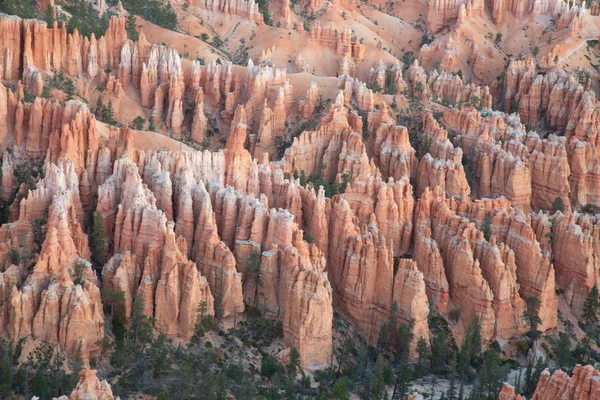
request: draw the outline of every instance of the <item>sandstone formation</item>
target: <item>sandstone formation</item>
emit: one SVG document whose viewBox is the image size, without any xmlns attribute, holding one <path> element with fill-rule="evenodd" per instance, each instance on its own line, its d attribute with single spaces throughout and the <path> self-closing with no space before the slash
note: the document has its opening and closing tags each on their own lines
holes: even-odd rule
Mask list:
<svg viewBox="0 0 600 400">
<path fill-rule="evenodd" d="M 535 391 L 532 397 L 533 400 L 539 400 L 549 398 L 580 398 L 597 399 L 600 395 L 600 373 L 589 365 L 583 366 L 577 365 L 574 369 L 571 377 L 560 369 L 551 374 L 547 369 L 542 372 Z"/>
<path fill-rule="evenodd" d="M 95 370 L 85 369 L 80 372 L 78 384 L 68 397 L 66 396 L 62 396 L 57 400 L 82 400 L 86 399 L 109 400 L 120 399 L 114 396 L 110 386 L 106 380 L 100 381 L 97 377 Z"/>
<path fill-rule="evenodd" d="M 213 12 L 220 12 L 229 15 L 236 15 L 247 19 L 252 22 L 256 22 L 258 25 L 263 24 L 263 16 L 259 11 L 258 4 L 253 0 L 237 0 L 231 3 L 229 2 L 218 0 L 194 0 L 189 2 L 190 6 L 197 7 Z"/>
<path fill-rule="evenodd" d="M 86 363 L 100 352 L 98 341 L 104 337 L 103 297 L 110 290 L 124 292 L 123 315 L 129 321 L 136 301 L 143 301 L 143 314 L 153 318 L 155 330 L 181 342 L 191 340 L 201 307 L 225 330 L 236 327 L 250 309 L 281 323 L 285 350 L 298 349 L 304 367 L 323 368 L 336 356 L 335 311 L 372 345 L 378 342 L 384 323 L 413 324 L 412 356 L 418 339 L 430 340 L 429 313 L 446 319 L 457 344 L 471 322 L 479 321 L 484 345 L 516 339 L 528 329 L 522 317 L 529 297 L 539 297 L 540 331 L 561 327 L 558 309 L 580 319 L 584 299 L 599 282 L 597 209 L 600 205 L 600 136 L 596 72 L 588 67 L 583 51 L 592 67 L 598 7 L 553 1 L 437 0 L 420 6 L 370 1 L 369 10 L 350 0 L 257 3 L 253 0 L 173 2 L 181 32 L 170 32 L 146 18 L 137 20 L 138 39 L 133 41 L 123 5 L 115 6 L 104 34 L 84 36 L 59 24 L 0 14 L 0 70 L 1 208 L 4 223 L 0 228 L 0 336 L 13 342 L 33 336 Z M 595 381 L 589 368 L 577 368 L 572 379 L 561 373 L 542 375 L 535 399 L 590 391 Z M 92 268 L 89 236 L 96 214 L 102 217 L 108 244 L 107 264 Z M 70 398 L 112 398 L 111 390 L 87 369 Z M 148 121 L 155 131 L 132 130 L 136 116 Z M 499 398 L 520 399 L 513 389 L 505 385 Z M 104 1 L 93 3 L 100 15 L 110 10 Z M 15 262 L 14 251 L 35 256 Z M 528 25 L 512 36 L 513 23 Z M 78 93 L 65 94 L 70 80 Z M 47 9 L 54 2 L 39 1 L 39 9 Z"/>
</svg>

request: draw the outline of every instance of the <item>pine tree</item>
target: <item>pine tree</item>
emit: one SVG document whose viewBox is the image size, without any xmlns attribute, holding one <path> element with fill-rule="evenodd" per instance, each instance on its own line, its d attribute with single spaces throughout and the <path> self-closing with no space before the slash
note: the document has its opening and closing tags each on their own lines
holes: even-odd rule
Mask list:
<svg viewBox="0 0 600 400">
<path fill-rule="evenodd" d="M 103 108 L 103 116 L 102 120 L 108 124 L 113 124 L 115 123 L 114 116 L 114 112 L 113 108 L 112 101 L 109 100 L 107 106 Z"/>
<path fill-rule="evenodd" d="M 126 25 L 127 38 L 133 41 L 137 41 L 139 37 L 137 30 L 136 21 L 136 17 L 133 15 L 131 15 L 127 18 Z"/>
<path fill-rule="evenodd" d="M 297 349 L 293 347 L 290 354 L 290 361 L 288 365 L 288 374 L 292 380 L 295 379 L 296 374 L 298 370 L 300 367 L 301 362 L 301 358 L 300 354 Z"/>
<path fill-rule="evenodd" d="M 333 385 L 332 391 L 333 399 L 340 400 L 348 400 L 350 399 L 350 395 L 347 388 L 346 383 L 344 379 L 340 379 L 342 380 L 337 380 Z"/>
<path fill-rule="evenodd" d="M 257 391 L 255 385 L 252 381 L 248 379 L 244 379 L 244 380 L 237 392 L 237 398 L 240 400 L 250 400 L 255 399 L 257 395 Z"/>
<path fill-rule="evenodd" d="M 491 221 L 492 223 L 490 216 L 487 215 L 484 217 L 484 221 L 482 227 L 482 231 L 484 235 L 484 237 L 488 242 L 490 239 L 492 234 L 491 225 Z"/>
<path fill-rule="evenodd" d="M 528 396 L 529 395 L 533 392 L 533 388 L 535 388 L 536 382 L 533 382 L 533 362 L 529 359 L 527 366 L 525 376 L 525 381 L 524 394 Z"/>
<path fill-rule="evenodd" d="M 132 123 L 136 130 L 143 130 L 143 128 L 146 122 L 145 119 L 140 116 L 137 116 L 132 122 Z"/>
<path fill-rule="evenodd" d="M 536 340 L 541 334 L 541 332 L 537 330 L 538 325 L 542 322 L 538 315 L 539 314 L 540 302 L 539 298 L 533 296 L 527 297 L 526 303 L 527 307 L 524 313 L 524 318 L 528 324 L 531 329 L 526 333 L 532 340 Z"/>
<path fill-rule="evenodd" d="M 13 397 L 12 387 L 16 369 L 13 364 L 14 352 L 13 346 L 7 340 L 0 339 L 0 378 L 0 397 L 8 399 Z"/>
<path fill-rule="evenodd" d="M 152 377 L 156 379 L 163 375 L 167 374 L 171 369 L 173 365 L 173 361 L 170 354 L 171 339 L 168 339 L 162 332 L 150 345 L 145 353 L 149 361 L 152 373 Z"/>
<path fill-rule="evenodd" d="M 553 342 L 552 351 L 555 361 L 559 367 L 564 370 L 571 367 L 573 363 L 572 349 L 572 345 L 569 333 L 561 332 L 558 339 Z"/>
<path fill-rule="evenodd" d="M 456 386 L 455 377 L 455 376 L 453 375 L 450 381 L 450 385 L 446 393 L 446 398 L 449 400 L 456 400 L 457 398 Z"/>
<path fill-rule="evenodd" d="M 561 197 L 556 197 L 552 204 L 552 213 L 555 213 L 559 211 L 562 212 L 564 212 L 565 208 L 564 203 Z"/>
<path fill-rule="evenodd" d="M 45 13 L 44 14 L 44 19 L 47 24 L 49 27 L 53 25 L 54 19 L 54 7 L 51 5 L 49 5 Z"/>
<path fill-rule="evenodd" d="M 590 292 L 586 298 L 583 305 L 583 318 L 585 322 L 586 328 L 588 328 L 598 323 L 598 313 L 600 305 L 600 298 L 598 288 L 594 285 Z"/>
<path fill-rule="evenodd" d="M 432 374 L 431 377 L 430 387 L 431 387 L 430 399 L 434 399 L 436 394 L 436 392 L 437 378 L 435 374 Z"/>
<path fill-rule="evenodd" d="M 414 321 L 412 321 L 408 324 L 400 324 L 398 327 L 394 337 L 395 338 L 396 348 L 395 359 L 397 363 L 407 360 L 409 355 L 410 347 L 413 337 L 413 331 Z"/>
<path fill-rule="evenodd" d="M 147 129 L 148 131 L 155 132 L 156 129 L 154 123 L 153 118 L 150 118 L 149 121 Z"/>
<path fill-rule="evenodd" d="M 415 367 L 415 377 L 421 377 L 427 374 L 427 364 L 430 356 L 429 349 L 427 342 L 424 337 L 420 337 L 417 343 L 416 349 L 418 356 L 418 361 Z"/>
<path fill-rule="evenodd" d="M 202 300 L 198 305 L 197 310 L 197 318 L 194 330 L 194 335 L 193 340 L 196 342 L 206 334 L 209 331 L 214 328 L 216 324 L 213 316 L 208 313 L 208 309 L 206 300 Z"/>
<path fill-rule="evenodd" d="M 96 212 L 94 216 L 94 221 L 92 233 L 90 239 L 91 260 L 94 267 L 99 273 L 101 273 L 103 266 L 107 263 L 108 245 L 103 218 L 99 212 Z"/>
<path fill-rule="evenodd" d="M 490 398 L 497 395 L 500 389 L 501 382 L 505 375 L 500 363 L 499 347 L 496 342 L 496 345 L 492 345 L 486 352 L 484 356 L 484 361 L 479 373 L 479 383 L 484 393 Z"/>
<path fill-rule="evenodd" d="M 119 291 L 113 288 L 109 288 L 104 294 L 104 298 L 106 302 L 110 305 L 110 313 L 111 323 L 114 319 L 114 311 L 115 307 L 119 311 L 124 304 L 125 300 L 125 294 L 123 291 Z"/>
<path fill-rule="evenodd" d="M 400 368 L 397 375 L 393 393 L 392 400 L 404 400 L 408 394 L 411 385 L 412 377 L 412 371 L 410 365 L 407 361 L 403 361 L 400 366 Z"/>
<path fill-rule="evenodd" d="M 94 111 L 94 115 L 99 119 L 102 120 L 103 116 L 103 111 L 104 107 L 103 102 L 103 97 L 101 96 L 100 95 L 97 99 L 96 106 Z"/>
<path fill-rule="evenodd" d="M 73 81 L 69 79 L 69 80 L 66 81 L 65 86 L 65 93 L 67 96 L 67 100 L 71 100 L 74 96 L 76 92 L 76 90 Z"/>
<path fill-rule="evenodd" d="M 541 374 L 542 372 L 547 366 L 546 362 L 540 357 L 536 358 L 535 367 L 532 361 L 528 363 L 525 375 L 525 384 L 523 392 L 526 396 L 532 395 L 535 390 Z"/>
<path fill-rule="evenodd" d="M 374 375 L 373 379 L 372 392 L 376 400 L 382 399 L 385 392 L 384 369 L 385 366 L 383 356 L 379 354 L 376 361 Z"/>
<path fill-rule="evenodd" d="M 253 251 L 250 255 L 248 259 L 248 264 L 246 268 L 245 280 L 243 286 L 245 287 L 248 281 L 251 280 L 255 281 L 254 306 L 256 308 L 258 308 L 260 280 L 261 257 L 259 252 Z"/>
<path fill-rule="evenodd" d="M 307 178 L 304 170 L 301 170 L 299 179 L 300 181 L 300 185 L 304 187 L 306 186 L 307 182 Z"/>
</svg>

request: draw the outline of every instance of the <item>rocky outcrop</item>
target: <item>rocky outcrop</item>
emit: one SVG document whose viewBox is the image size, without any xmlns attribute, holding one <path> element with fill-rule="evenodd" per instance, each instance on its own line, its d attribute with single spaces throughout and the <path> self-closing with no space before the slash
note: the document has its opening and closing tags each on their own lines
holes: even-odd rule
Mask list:
<svg viewBox="0 0 600 400">
<path fill-rule="evenodd" d="M 483 16 L 484 5 L 483 2 L 476 0 L 469 0 L 465 1 L 457 0 L 434 0 L 429 7 L 427 17 L 427 26 L 432 33 L 436 33 L 453 22 L 453 21 L 459 17 L 460 10 L 463 9 L 463 13 L 474 13 Z M 469 11 L 465 11 L 468 7 Z"/>
<path fill-rule="evenodd" d="M 79 373 L 79 382 L 75 388 L 68 397 L 68 400 L 82 400 L 86 399 L 109 400 L 118 400 L 119 398 L 114 396 L 110 386 L 106 380 L 100 381 L 97 377 L 95 370 L 85 369 Z M 59 400 L 63 398 L 67 400 L 67 396 L 62 396 Z"/>
<path fill-rule="evenodd" d="M 264 25 L 263 16 L 259 10 L 258 4 L 253 0 L 237 0 L 233 2 L 228 2 L 220 0 L 192 0 L 188 3 L 193 7 L 197 7 L 212 12 L 220 12 L 229 15 L 245 18 L 252 22 L 255 22 L 259 25 Z"/>
<path fill-rule="evenodd" d="M 596 399 L 600 398 L 600 373 L 590 365 L 583 366 L 577 365 L 574 369 L 571 377 L 561 370 L 556 370 L 551 374 L 548 369 L 543 371 L 537 384 L 536 389 L 531 400 L 540 400 L 550 398 L 583 398 Z"/>
<path fill-rule="evenodd" d="M 18 226 L 29 226 L 30 222 L 43 217 L 47 209 L 46 237 L 33 266 L 33 272 L 23 281 L 13 274 L 4 273 L 4 282 L 15 282 L 11 289 L 0 291 L 4 305 L 0 310 L 0 331 L 3 336 L 14 342 L 31 335 L 58 347 L 72 358 L 80 357 L 85 363 L 99 351 L 98 342 L 104 335 L 104 319 L 97 279 L 88 261 L 90 254 L 86 236 L 82 229 L 83 212 L 79 195 L 79 184 L 73 163 L 63 159 L 59 165 L 47 163 L 45 177 L 20 205 L 20 215 L 15 227 L 19 230 Z M 22 240 L 21 244 L 29 251 L 33 250 L 33 244 Z"/>
<path fill-rule="evenodd" d="M 151 191 L 143 184 L 137 167 L 127 159 L 120 159 L 115 166 L 115 173 L 99 188 L 98 211 L 103 215 L 106 231 L 112 235 L 114 231 L 113 244 L 115 254 L 103 270 L 103 281 L 105 288 L 123 291 L 125 295 L 125 316 L 130 317 L 135 297 L 139 296 L 144 302 L 144 313 L 156 319 L 155 326 L 164 333 L 170 336 L 178 336 L 189 340 L 193 334 L 199 303 L 205 303 L 208 314 L 213 314 L 213 298 L 206 278 L 202 276 L 195 264 L 187 259 L 188 245 L 182 237 L 176 239 L 173 222 L 168 222 L 164 212 L 156 207 L 156 199 Z M 140 221 L 140 225 L 133 225 L 134 221 Z"/>
<path fill-rule="evenodd" d="M 0 78 L 7 79 L 18 79 L 20 71 L 25 71 L 29 68 L 34 68 L 41 72 L 62 71 L 72 76 L 78 76 L 87 70 L 93 78 L 98 69 L 117 68 L 119 64 L 123 45 L 127 40 L 127 35 L 125 29 L 125 18 L 119 17 L 111 17 L 108 28 L 104 36 L 97 40 L 93 34 L 90 38 L 83 38 L 76 29 L 69 35 L 64 24 L 59 27 L 56 21 L 52 27 L 48 27 L 46 23 L 38 20 L 22 20 L 17 17 L 0 14 L 1 32 L 11 32 L 0 36 L 0 45 L 4 50 L 0 56 L 0 64 L 3 68 Z"/>
<path fill-rule="evenodd" d="M 415 60 L 409 68 L 407 75 L 410 83 L 412 95 L 423 100 L 435 99 L 444 100 L 456 105 L 466 103 L 476 104 L 485 108 L 491 108 L 492 104 L 492 96 L 487 86 L 475 86 L 473 83 L 465 84 L 459 76 L 444 71 L 440 73 L 436 70 L 432 70 L 428 77 L 418 60 Z"/>
<path fill-rule="evenodd" d="M 326 26 L 322 26 L 318 19 L 311 28 L 310 33 L 311 39 L 318 42 L 323 45 L 335 50 L 336 54 L 341 57 L 350 57 L 353 61 L 358 63 L 362 61 L 364 57 L 366 49 L 364 45 L 353 35 L 351 27 L 346 24 L 341 32 L 337 30 L 333 22 Z"/>
<path fill-rule="evenodd" d="M 414 177 L 417 171 L 418 162 L 416 156 L 416 150 L 410 145 L 408 130 L 404 127 L 396 125 L 392 123 L 381 123 L 376 131 L 373 146 L 373 159 L 384 177 L 391 177 L 398 181 L 405 177 L 409 178 Z"/>
<path fill-rule="evenodd" d="M 507 383 L 504 383 L 498 397 L 498 400 L 524 400 L 524 398 L 520 395 L 515 392 L 515 387 Z"/>
<path fill-rule="evenodd" d="M 282 321 L 285 341 L 288 346 L 298 348 L 304 366 L 315 368 L 326 365 L 330 362 L 332 347 L 332 324 L 333 320 L 332 291 L 325 269 L 325 256 L 314 244 L 307 244 L 302 238 L 302 233 L 293 221 L 293 216 L 286 210 L 271 209 L 264 246 L 267 250 L 262 252 L 259 273 L 261 285 L 258 290 L 258 306 L 262 311 L 275 316 Z"/>
<path fill-rule="evenodd" d="M 412 222 L 413 211 L 415 203 L 413 196 L 413 188 L 406 177 L 397 181 L 390 179 L 386 182 L 378 178 L 368 185 L 350 184 L 346 187 L 345 193 L 339 196 L 344 198 L 355 213 L 361 225 L 366 226 L 373 222 L 373 217 L 377 224 L 380 235 L 384 237 L 388 247 L 393 250 L 394 257 L 406 254 L 410 248 L 413 226 Z"/>
<path fill-rule="evenodd" d="M 310 87 L 307 91 L 305 99 L 298 101 L 298 110 L 302 117 L 306 119 L 310 119 L 313 115 L 319 96 L 319 89 L 315 81 L 311 81 Z"/>
<path fill-rule="evenodd" d="M 533 126 L 539 122 L 543 115 L 545 120 L 554 128 L 565 128 L 570 115 L 572 120 L 577 119 L 584 123 L 580 113 L 584 111 L 580 104 L 586 90 L 580 83 L 576 76 L 561 69 L 554 68 L 544 75 L 538 72 L 535 62 L 531 57 L 524 60 L 515 60 L 510 63 L 505 73 L 504 84 L 503 105 L 506 112 L 518 111 L 522 120 L 529 126 Z M 576 123 L 571 126 L 574 128 L 580 124 Z"/>
<path fill-rule="evenodd" d="M 191 131 L 191 139 L 196 143 L 202 145 L 204 144 L 206 131 L 207 131 L 208 121 L 204 113 L 204 97 L 202 89 L 198 88 L 196 93 L 195 102 L 195 109 L 194 113 L 192 126 Z"/>
<path fill-rule="evenodd" d="M 583 214 L 576 213 L 564 215 L 560 213 L 554 216 L 552 235 L 553 260 L 556 272 L 557 285 L 564 291 L 564 298 L 575 314 L 581 316 L 583 304 L 593 286 L 600 286 L 600 273 L 598 266 L 599 233 L 596 218 Z"/>
<path fill-rule="evenodd" d="M 426 188 L 434 188 L 439 187 L 449 197 L 462 197 L 469 196 L 471 190 L 466 177 L 462 163 L 449 160 L 443 160 L 435 159 L 428 153 L 421 159 L 417 173 L 417 196 L 419 196 L 424 192 Z"/>
<path fill-rule="evenodd" d="M 194 235 L 194 245 L 192 253 L 202 274 L 206 276 L 212 291 L 216 300 L 215 309 L 217 317 L 226 328 L 234 326 L 237 315 L 241 315 L 244 310 L 242 287 L 242 274 L 236 270 L 236 261 L 231 251 L 220 238 L 217 231 L 217 225 L 211 204 L 211 200 L 202 183 L 198 188 L 199 192 L 195 195 L 197 204 L 195 208 L 199 210 Z"/>
<path fill-rule="evenodd" d="M 329 231 L 329 276 L 334 287 L 336 309 L 353 322 L 371 343 L 377 343 L 381 326 L 389 319 L 393 308 L 397 308 L 398 324 L 408 324 L 412 319 L 415 323 L 413 330 L 415 337 L 428 338 L 427 316 L 429 312 L 429 308 L 422 274 L 410 260 L 400 260 L 396 269 L 392 250 L 385 244 L 385 239 L 378 230 L 374 215 L 368 225 L 361 227 L 346 198 L 336 196 L 332 207 Z"/>
</svg>

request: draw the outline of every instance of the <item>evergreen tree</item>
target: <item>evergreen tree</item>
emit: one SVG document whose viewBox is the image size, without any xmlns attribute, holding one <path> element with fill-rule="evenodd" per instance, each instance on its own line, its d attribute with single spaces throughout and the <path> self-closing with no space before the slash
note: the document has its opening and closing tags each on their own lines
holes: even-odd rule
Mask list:
<svg viewBox="0 0 600 400">
<path fill-rule="evenodd" d="M 578 341 L 575 348 L 573 352 L 573 357 L 576 363 L 585 365 L 586 364 L 593 364 L 595 361 L 590 355 L 592 348 L 592 341 L 589 334 L 586 334 L 582 339 Z"/>
<path fill-rule="evenodd" d="M 539 298 L 533 296 L 527 297 L 526 303 L 527 307 L 524 313 L 524 318 L 528 324 L 530 328 L 527 334 L 532 340 L 536 340 L 541 334 L 541 332 L 537 330 L 537 328 L 541 322 L 539 315 L 540 302 Z"/>
<path fill-rule="evenodd" d="M 258 294 L 260 285 L 260 278 L 261 258 L 260 253 L 254 250 L 250 255 L 248 260 L 248 264 L 246 268 L 245 280 L 243 286 L 245 287 L 248 281 L 251 280 L 255 281 L 254 306 L 256 308 L 258 308 L 258 304 L 259 296 Z"/>
<path fill-rule="evenodd" d="M 72 100 L 76 93 L 76 89 L 72 80 L 68 79 L 65 84 L 65 93 L 67 96 L 67 100 Z"/>
<path fill-rule="evenodd" d="M 484 356 L 483 364 L 479 371 L 478 384 L 479 384 L 484 395 L 490 398 L 497 395 L 500 389 L 502 382 L 506 375 L 506 371 L 501 367 L 500 358 L 500 351 L 498 343 L 494 342 L 486 352 Z"/>
<path fill-rule="evenodd" d="M 410 321 L 410 324 L 400 324 L 397 329 L 395 336 L 396 347 L 395 358 L 396 363 L 399 363 L 408 359 L 409 354 L 410 350 L 410 346 L 414 336 L 413 333 L 414 321 Z"/>
<path fill-rule="evenodd" d="M 348 400 L 350 399 L 350 395 L 346 385 L 346 383 L 344 379 L 340 379 L 342 380 L 338 380 L 333 384 L 332 393 L 333 399 L 340 400 Z"/>
<path fill-rule="evenodd" d="M 108 259 L 108 243 L 103 218 L 100 212 L 96 212 L 94 216 L 94 222 L 92 232 L 90 238 L 91 261 L 96 271 L 101 272 Z"/>
<path fill-rule="evenodd" d="M 535 386 L 537 382 L 533 382 L 533 361 L 529 359 L 527 366 L 525 376 L 525 384 L 524 389 L 523 391 L 525 395 L 529 395 L 533 392 L 532 388 L 535 388 Z"/>
<path fill-rule="evenodd" d="M 446 373 L 453 361 L 454 356 L 448 334 L 445 330 L 439 330 L 431 339 L 431 350 L 430 357 L 431 373 Z"/>
<path fill-rule="evenodd" d="M 155 132 L 156 130 L 154 123 L 153 118 L 150 118 L 149 121 L 147 129 L 148 131 Z"/>
<path fill-rule="evenodd" d="M 429 348 L 426 341 L 424 337 L 420 337 L 417 343 L 416 349 L 418 356 L 418 361 L 415 367 L 415 377 L 421 377 L 427 374 L 428 365 L 428 361 L 430 356 Z"/>
<path fill-rule="evenodd" d="M 198 342 L 206 333 L 214 328 L 216 324 L 213 316 L 208 314 L 207 302 L 204 300 L 198 304 L 197 311 L 197 320 L 195 325 L 193 341 Z"/>
<path fill-rule="evenodd" d="M 109 100 L 107 106 L 103 108 L 102 117 L 102 121 L 108 124 L 113 124 L 115 123 L 114 116 L 114 112 L 113 108 L 112 101 Z"/>
<path fill-rule="evenodd" d="M 144 300 L 141 296 L 136 296 L 134 302 L 128 337 L 131 348 L 134 353 L 152 341 L 153 337 L 153 318 L 147 317 L 144 313 Z"/>
<path fill-rule="evenodd" d="M 100 95 L 97 99 L 95 108 L 94 113 L 97 119 L 98 119 L 102 120 L 103 116 L 103 111 L 104 107 L 103 102 L 103 97 L 101 96 Z"/>
<path fill-rule="evenodd" d="M 47 24 L 48 27 L 51 27 L 53 25 L 54 19 L 54 8 L 52 5 L 48 5 L 48 6 L 45 13 L 44 14 L 44 20 Z"/>
<path fill-rule="evenodd" d="M 295 379 L 296 374 L 298 370 L 300 367 L 301 362 L 301 358 L 300 354 L 297 349 L 293 347 L 290 354 L 290 361 L 288 365 L 288 374 L 291 380 Z"/>
<path fill-rule="evenodd" d="M 527 396 L 532 395 L 536 387 L 542 372 L 547 366 L 546 362 L 540 357 L 536 359 L 535 365 L 534 367 L 533 362 L 529 362 L 527 368 L 525 376 L 525 383 L 523 393 Z"/>
<path fill-rule="evenodd" d="M 116 308 L 119 313 L 119 315 L 125 301 L 125 294 L 123 291 L 119 291 L 113 288 L 109 288 L 104 294 L 104 298 L 106 302 L 110 305 L 110 316 L 111 322 L 114 321 L 114 309 Z"/>
<path fill-rule="evenodd" d="M 143 130 L 144 126 L 146 122 L 145 119 L 140 116 L 137 116 L 132 122 L 133 125 L 136 130 Z"/>
<path fill-rule="evenodd" d="M 586 328 L 590 327 L 598 323 L 598 313 L 600 305 L 600 298 L 598 289 L 595 284 L 590 291 L 584 302 L 583 307 L 583 312 L 582 316 L 585 322 Z"/>
<path fill-rule="evenodd" d="M 406 361 L 401 362 L 399 370 L 397 375 L 393 393 L 392 400 L 402 400 L 406 399 L 410 389 L 412 378 L 412 372 L 410 364 Z"/>
<path fill-rule="evenodd" d="M 355 349 L 355 344 L 351 337 L 347 336 L 344 341 L 342 347 L 342 353 L 340 357 L 339 356 L 338 368 L 336 376 L 336 379 L 339 379 L 341 373 L 346 361 L 348 353 L 349 353 Z"/>
<path fill-rule="evenodd" d="M 555 213 L 559 211 L 562 212 L 564 212 L 565 208 L 564 203 L 561 197 L 556 197 L 552 204 L 552 213 Z"/>
<path fill-rule="evenodd" d="M 450 381 L 450 385 L 446 393 L 446 398 L 449 400 L 456 400 L 457 398 L 457 391 L 456 386 L 455 375 L 453 374 L 451 379 Z"/>
<path fill-rule="evenodd" d="M 384 368 L 385 366 L 383 356 L 379 354 L 376 361 L 374 374 L 372 388 L 372 393 L 375 399 L 379 400 L 382 399 L 386 390 L 384 376 Z"/>
<path fill-rule="evenodd" d="M 482 231 L 484 235 L 484 237 L 488 242 L 490 239 L 492 234 L 491 223 L 491 217 L 487 215 L 484 217 L 484 221 L 482 227 Z"/>
<path fill-rule="evenodd" d="M 307 178 L 304 170 L 301 170 L 299 179 L 300 181 L 300 185 L 305 187 L 307 183 Z"/>
<path fill-rule="evenodd" d="M 173 363 L 171 356 L 170 345 L 171 347 L 171 340 L 161 333 L 150 345 L 146 351 L 145 354 L 148 359 L 152 373 L 152 377 L 156 379 L 163 375 L 167 374 L 171 370 Z"/>
<path fill-rule="evenodd" d="M 252 400 L 257 398 L 257 391 L 255 385 L 252 381 L 248 379 L 244 379 L 237 392 L 237 399 L 242 400 Z"/>
<path fill-rule="evenodd" d="M 7 399 L 11 398 L 13 393 L 13 382 L 15 375 L 15 365 L 13 365 L 14 351 L 12 344 L 5 340 L 1 339 L 0 344 L 0 398 Z"/>
<path fill-rule="evenodd" d="M 430 399 L 434 399 L 435 398 L 436 390 L 435 390 L 437 383 L 437 378 L 435 374 L 432 374 L 431 377 L 430 386 L 431 388 Z"/>
<path fill-rule="evenodd" d="M 554 340 L 552 348 L 552 352 L 554 360 L 561 369 L 565 370 L 569 369 L 573 364 L 572 345 L 569 333 L 561 332 L 558 339 Z"/>
<path fill-rule="evenodd" d="M 135 15 L 130 14 L 126 21 L 126 30 L 128 39 L 132 40 L 133 41 L 137 41 L 139 38 L 138 31 L 137 33 L 136 19 Z"/>
</svg>

